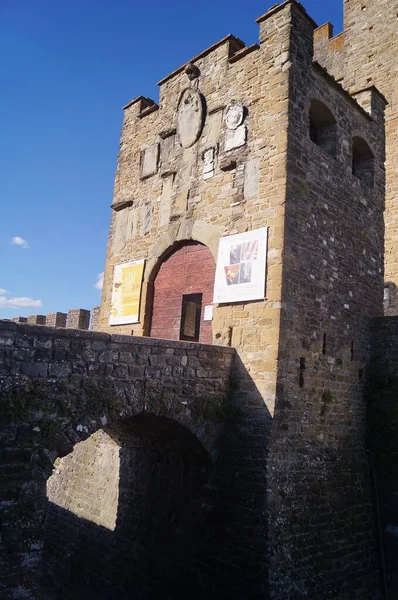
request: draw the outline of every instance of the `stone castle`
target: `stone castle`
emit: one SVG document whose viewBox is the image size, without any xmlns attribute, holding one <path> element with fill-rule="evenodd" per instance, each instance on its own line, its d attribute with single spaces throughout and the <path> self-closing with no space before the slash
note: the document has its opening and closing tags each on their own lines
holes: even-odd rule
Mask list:
<svg viewBox="0 0 398 600">
<path fill-rule="evenodd" d="M 398 40 L 398 2 L 389 0 L 344 0 L 344 32 L 333 38 L 331 24 L 318 27 L 297 1 L 285 0 L 258 19 L 260 43 L 247 47 L 238 37 L 227 36 L 160 81 L 159 103 L 140 95 L 125 106 L 117 170 L 98 332 L 0 321 L 0 417 L 3 503 L 1 591 L 5 598 L 82 599 L 144 599 L 373 600 L 398 598 L 398 407 L 398 247 L 397 105 L 398 73 L 393 54 Z"/>
</svg>

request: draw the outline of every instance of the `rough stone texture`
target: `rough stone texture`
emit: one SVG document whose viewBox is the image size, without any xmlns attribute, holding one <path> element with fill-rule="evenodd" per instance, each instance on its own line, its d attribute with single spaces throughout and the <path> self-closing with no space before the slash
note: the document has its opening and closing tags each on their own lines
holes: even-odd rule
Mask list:
<svg viewBox="0 0 398 600">
<path fill-rule="evenodd" d="M 59 327 L 64 328 L 66 327 L 67 317 L 67 313 L 55 312 L 51 313 L 46 314 L 46 322 L 45 324 L 50 327 Z"/>
<path fill-rule="evenodd" d="M 375 496 L 379 499 L 375 507 L 381 518 L 380 527 L 386 567 L 386 585 L 390 599 L 398 597 L 398 434 L 398 317 L 387 317 L 374 320 L 372 324 L 372 361 L 368 376 L 367 397 L 369 410 L 368 421 L 368 441 L 374 468 Z"/>
<path fill-rule="evenodd" d="M 75 329 L 88 330 L 90 321 L 90 311 L 83 309 L 74 309 L 68 311 L 67 316 L 67 325 L 66 325 L 68 329 Z"/>
<path fill-rule="evenodd" d="M 12 322 L 21 323 L 27 323 L 27 318 L 25 317 L 14 317 L 13 319 L 12 317 Z"/>
<path fill-rule="evenodd" d="M 289 75 L 280 59 L 281 53 L 288 53 L 290 45 L 290 24 L 284 12 L 269 19 L 269 33 L 263 37 L 261 46 L 235 57 L 235 53 L 243 48 L 242 42 L 230 35 L 194 61 L 201 73 L 198 81 L 199 89 L 205 98 L 207 114 L 202 134 L 196 144 L 186 150 L 181 147 L 175 134 L 178 104 L 181 94 L 190 84 L 184 69 L 180 69 L 160 83 L 160 107 L 142 116 L 140 102 L 131 103 L 125 109 L 113 204 L 118 205 L 124 198 L 134 198 L 133 205 L 112 214 L 101 308 L 101 330 L 131 333 L 132 325 L 109 327 L 109 316 L 114 266 L 119 263 L 146 258 L 142 295 L 140 323 L 133 325 L 134 335 L 149 335 L 151 322 L 153 283 L 164 256 L 187 240 L 194 240 L 207 246 L 216 259 L 220 237 L 269 225 L 269 251 L 267 268 L 266 301 L 215 307 L 213 323 L 213 341 L 220 344 L 225 338 L 225 330 L 231 328 L 232 341 L 250 373 L 242 387 L 248 398 L 257 394 L 253 381 L 272 411 L 276 384 L 277 344 L 281 304 L 281 269 L 286 175 L 285 162 L 287 142 Z M 248 141 L 241 148 L 225 152 L 224 141 L 227 129 L 223 116 L 224 108 L 233 100 L 241 101 L 245 109 L 245 124 Z M 161 164 L 157 175 L 140 180 L 140 152 L 158 141 L 161 147 Z M 258 192 L 244 200 L 244 173 L 246 160 L 258 161 L 259 178 Z M 126 222 L 139 222 L 120 245 L 117 224 L 123 211 L 132 215 Z M 214 160 L 214 176 L 203 179 L 204 153 L 210 148 L 217 148 Z M 173 173 L 172 189 L 163 197 L 164 176 Z M 219 167 L 223 160 L 234 166 L 224 171 Z M 146 218 L 148 204 L 151 208 L 151 220 Z"/>
<path fill-rule="evenodd" d="M 91 313 L 90 326 L 90 330 L 95 331 L 99 330 L 100 307 L 101 306 L 96 306 L 92 308 Z"/>
<path fill-rule="evenodd" d="M 386 109 L 386 204 L 385 223 L 386 227 L 385 244 L 385 282 L 391 286 L 391 300 L 386 310 L 386 315 L 394 315 L 398 313 L 398 174 L 396 166 L 398 161 L 398 129 L 397 125 L 398 87 L 398 74 L 396 66 L 396 49 L 398 34 L 397 1 L 383 0 L 364 2 L 360 0 L 344 0 L 344 32 L 333 39 L 331 25 L 327 23 L 315 32 L 315 58 L 352 93 L 374 85 L 383 93 L 389 103 Z"/>
<path fill-rule="evenodd" d="M 287 151 L 287 183 L 285 225 L 285 252 L 282 276 L 282 314 L 280 327 L 278 384 L 268 468 L 271 559 L 270 572 L 271 598 L 320 597 L 324 599 L 374 598 L 379 586 L 378 563 L 369 470 L 365 449 L 365 408 L 363 400 L 363 384 L 358 375 L 370 362 L 369 319 L 382 314 L 383 284 L 384 135 L 383 130 L 384 101 L 376 91 L 372 92 L 375 109 L 372 121 L 320 67 L 311 68 L 313 24 L 291 3 L 293 24 L 291 61 L 290 132 Z M 312 99 L 324 102 L 338 121 L 336 155 L 331 156 L 309 138 L 308 108 Z M 374 189 L 364 184 L 352 174 L 351 140 L 354 134 L 369 140 L 376 156 Z M 314 561 L 315 548 L 321 548 L 320 561 Z"/>
<path fill-rule="evenodd" d="M 0 592 L 10 599 L 18 596 L 18 586 L 32 591 L 38 583 L 44 535 L 43 523 L 48 507 L 45 484 L 55 458 L 68 455 L 77 443 L 74 458 L 63 461 L 49 487 L 50 499 L 60 505 L 60 517 L 48 516 L 52 525 L 50 541 L 57 546 L 65 566 L 65 547 L 69 544 L 71 554 L 67 555 L 78 568 L 88 550 L 82 541 L 81 554 L 72 555 L 80 540 L 73 540 L 72 529 L 85 531 L 81 518 L 89 518 L 107 529 L 115 518 L 115 506 L 107 502 L 109 512 L 104 512 L 103 495 L 108 484 L 116 494 L 114 480 L 102 470 L 101 464 L 117 454 L 109 435 L 121 446 L 135 444 L 133 438 L 144 438 L 147 465 L 142 469 L 149 474 L 154 464 L 150 454 L 158 448 L 160 452 L 178 438 L 182 445 L 172 452 L 169 460 L 184 461 L 184 469 L 193 468 L 196 490 L 201 479 L 201 466 L 195 469 L 188 459 L 191 454 L 204 456 L 206 465 L 224 450 L 218 444 L 223 425 L 234 413 L 228 402 L 229 381 L 233 349 L 197 344 L 116 336 L 100 333 L 35 327 L 0 321 L 0 401 L 1 459 L 2 555 Z M 81 464 L 81 476 L 68 478 L 65 494 L 60 499 L 58 481 L 62 481 L 63 468 L 67 469 L 70 461 Z M 92 464 L 80 459 L 90 444 L 98 445 L 100 453 Z M 130 494 L 128 487 L 136 485 L 125 469 L 121 474 L 125 479 L 119 494 Z M 168 495 L 166 458 L 158 488 Z M 103 537 L 97 528 L 99 539 L 90 541 L 100 549 Z M 97 431 L 88 446 L 78 444 Z M 135 467 L 126 453 L 126 470 Z M 222 541 L 237 542 L 233 532 Z M 227 507 L 217 493 L 212 500 Z M 209 555 L 209 541 L 205 544 L 204 561 Z M 151 489 L 144 505 L 157 494 Z M 142 519 L 151 520 L 156 513 L 155 509 Z M 225 551 L 219 546 L 220 561 L 225 560 Z M 150 443 L 152 422 L 157 433 Z M 103 473 L 98 479 L 88 473 L 92 471 Z M 221 467 L 217 479 L 224 478 L 225 469 Z M 174 499 L 186 488 L 176 488 Z M 102 565 L 99 561 L 96 568 L 100 577 Z M 145 487 L 145 472 L 140 485 Z M 89 490 L 93 493 L 87 506 Z M 167 578 L 167 564 L 162 577 Z M 176 485 L 178 478 L 175 470 L 174 480 Z M 207 520 L 206 511 L 201 518 Z M 234 447 L 240 451 L 240 443 Z"/>
<path fill-rule="evenodd" d="M 31 315 L 27 317 L 27 323 L 33 325 L 45 325 L 46 323 L 46 316 L 44 315 Z"/>
<path fill-rule="evenodd" d="M 4 385 L 0 388 L 7 417 L 3 424 L 5 476 L 0 485 L 6 496 L 6 522 L 2 531 L 8 591 L 16 587 L 26 560 L 36 572 L 46 529 L 46 585 L 55 585 L 53 597 L 58 598 L 63 588 L 68 598 L 130 598 L 132 590 L 139 598 L 196 598 L 374 600 L 381 593 L 376 521 L 372 505 L 371 472 L 365 445 L 366 415 L 364 388 L 368 371 L 371 400 L 384 369 L 394 384 L 396 325 L 376 320 L 373 358 L 370 323 L 383 313 L 383 259 L 385 179 L 384 97 L 361 78 L 366 70 L 366 42 L 376 29 L 381 40 L 379 10 L 396 22 L 385 0 L 371 8 L 354 0 L 346 0 L 347 31 L 332 42 L 328 25 L 315 31 L 316 57 L 344 86 L 313 60 L 314 24 L 297 1 L 287 0 L 259 18 L 260 44 L 249 47 L 230 35 L 160 82 L 160 105 L 140 95 L 125 107 L 106 263 L 100 325 L 103 330 L 131 334 L 131 325 L 108 327 L 114 266 L 123 262 L 146 259 L 140 319 L 133 333 L 148 337 L 161 301 L 170 301 L 170 295 L 156 295 L 156 282 L 174 255 L 187 257 L 188 241 L 203 244 L 215 259 L 220 237 L 269 226 L 265 301 L 215 306 L 211 341 L 235 348 L 231 392 L 228 396 L 232 349 L 165 341 L 36 328 L 4 322 L 0 340 Z M 186 76 L 196 72 L 195 84 L 207 102 L 204 128 L 193 146 L 182 149 L 176 129 L 177 108 L 183 91 L 194 83 Z M 385 451 L 392 443 L 387 434 L 381 444 L 368 428 L 378 474 L 387 465 L 390 477 L 379 476 L 387 510 L 382 519 L 394 531 L 395 445 L 389 463 Z M 380 403 L 370 400 L 370 423 L 395 422 L 393 387 L 381 390 Z M 62 458 L 48 486 L 52 508 L 47 512 L 44 498 L 45 463 L 52 450 Z M 396 568 L 396 540 L 385 535 L 385 546 L 391 586 Z M 142 178 L 142 162 L 147 150 L 159 146 L 159 163 Z M 394 223 L 387 234 L 390 270 L 395 254 Z M 392 157 L 391 142 L 387 164 L 389 198 L 393 197 Z M 374 156 L 358 166 L 357 150 L 369 146 Z M 382 350 L 381 331 L 387 331 L 388 346 Z M 392 119 L 387 117 L 387 135 L 391 141 Z M 226 106 L 234 109 L 225 120 Z"/>
<path fill-rule="evenodd" d="M 213 342 L 236 347 L 238 358 L 234 373 L 234 397 L 244 418 L 258 419 L 265 431 L 262 461 L 268 455 L 265 486 L 258 482 L 259 504 L 268 521 L 268 574 L 263 566 L 259 578 L 269 579 L 269 597 L 276 600 L 319 598 L 326 600 L 374 600 L 380 586 L 369 469 L 365 448 L 365 413 L 362 376 L 370 361 L 369 319 L 382 314 L 385 173 L 384 166 L 384 99 L 374 87 L 349 95 L 313 58 L 314 24 L 299 3 L 287 0 L 259 18 L 260 44 L 246 49 L 238 39 L 229 36 L 192 61 L 201 70 L 197 85 L 206 100 L 207 114 L 202 136 L 187 150 L 167 141 L 167 151 L 161 148 L 168 135 L 174 136 L 178 99 L 188 83 L 183 67 L 160 81 L 160 105 L 148 113 L 137 100 L 125 109 L 113 204 L 134 196 L 134 206 L 124 208 L 142 219 L 140 210 L 151 201 L 152 220 L 145 237 L 138 238 L 139 226 L 121 248 L 117 234 L 117 215 L 113 212 L 109 237 L 101 313 L 101 329 L 111 331 L 108 324 L 114 265 L 132 260 L 146 259 L 140 323 L 133 328 L 136 335 L 148 335 L 150 330 L 154 280 L 166 257 L 188 239 L 205 244 L 216 258 L 220 237 L 266 226 L 269 230 L 265 301 L 214 306 Z M 313 101 L 328 108 L 335 122 L 327 147 L 311 138 L 310 111 Z M 139 178 L 140 150 L 158 141 L 167 164 L 161 164 L 159 174 L 141 182 Z M 353 173 L 353 138 L 364 139 L 373 151 L 372 176 L 365 182 Z M 243 104 L 243 120 L 231 129 L 224 110 L 233 101 Z M 162 208 L 162 174 L 173 174 L 171 207 Z M 119 326 L 116 331 L 129 331 L 132 326 Z M 335 60 L 336 69 L 342 64 L 341 57 Z M 211 162 L 210 148 L 216 148 Z"/>
</svg>

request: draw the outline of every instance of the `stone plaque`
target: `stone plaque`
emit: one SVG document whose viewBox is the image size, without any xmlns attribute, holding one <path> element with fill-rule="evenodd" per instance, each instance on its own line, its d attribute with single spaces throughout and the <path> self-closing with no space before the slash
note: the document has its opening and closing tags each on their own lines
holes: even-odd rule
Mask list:
<svg viewBox="0 0 398 600">
<path fill-rule="evenodd" d="M 184 190 L 179 194 L 177 196 L 174 202 L 173 215 L 177 216 L 178 215 L 183 215 L 185 214 L 187 210 L 188 196 L 188 190 Z"/>
<path fill-rule="evenodd" d="M 180 145 L 184 148 L 189 148 L 195 144 L 201 135 L 205 119 L 204 100 L 200 92 L 195 88 L 187 88 L 182 92 L 178 106 L 177 113 L 177 129 Z"/>
<path fill-rule="evenodd" d="M 223 114 L 221 109 L 211 114 L 207 117 L 206 126 L 207 133 L 206 138 L 207 143 L 215 143 L 219 141 L 221 133 L 222 123 L 222 118 Z"/>
<path fill-rule="evenodd" d="M 141 171 L 140 175 L 142 179 L 149 177 L 157 173 L 159 160 L 159 144 L 155 144 L 142 151 L 141 156 Z"/>
<path fill-rule="evenodd" d="M 208 179 L 214 176 L 215 164 L 215 147 L 206 150 L 203 154 L 203 179 Z"/>
<path fill-rule="evenodd" d="M 170 220 L 171 212 L 171 201 L 173 186 L 174 174 L 171 174 L 163 179 L 162 195 L 161 196 L 159 210 L 159 215 L 158 226 L 161 227 L 168 225 Z"/>
<path fill-rule="evenodd" d="M 236 129 L 235 130 L 231 129 L 227 129 L 225 135 L 225 143 L 224 147 L 225 151 L 228 151 L 242 146 L 246 144 L 247 132 L 246 125 L 243 124 Z"/>
<path fill-rule="evenodd" d="M 115 221 L 116 219 L 115 227 L 115 231 L 112 248 L 114 253 L 122 251 L 126 243 L 126 235 L 127 231 L 128 215 L 129 211 L 127 209 L 123 209 L 115 214 Z"/>
<path fill-rule="evenodd" d="M 127 230 L 126 237 L 127 241 L 134 239 L 137 235 L 137 223 L 138 219 L 137 208 L 130 207 L 128 214 Z"/>
<path fill-rule="evenodd" d="M 163 139 L 161 143 L 161 159 L 162 165 L 167 164 L 173 158 L 174 150 L 175 139 L 175 135 L 172 134 Z"/>
<path fill-rule="evenodd" d="M 258 195 L 259 176 L 259 159 L 257 158 L 248 161 L 245 166 L 244 183 L 244 197 L 247 198 L 254 197 Z"/>
<path fill-rule="evenodd" d="M 141 236 L 143 236 L 149 233 L 151 229 L 152 225 L 152 204 L 149 202 L 143 206 L 142 211 L 141 232 L 140 230 Z"/>
<path fill-rule="evenodd" d="M 225 116 L 225 122 L 227 129 L 232 130 L 236 130 L 243 123 L 244 117 L 244 108 L 242 103 L 234 100 L 230 102 L 226 109 Z"/>
</svg>

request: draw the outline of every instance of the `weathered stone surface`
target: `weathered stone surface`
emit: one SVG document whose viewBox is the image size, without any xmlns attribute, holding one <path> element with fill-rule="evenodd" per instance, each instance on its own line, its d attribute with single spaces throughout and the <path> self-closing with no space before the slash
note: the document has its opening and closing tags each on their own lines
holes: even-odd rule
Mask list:
<svg viewBox="0 0 398 600">
<path fill-rule="evenodd" d="M 394 48 L 398 37 L 397 4 L 388 0 L 365 3 L 358 0 L 344 1 L 344 22 L 345 30 L 337 36 L 333 37 L 333 28 L 329 22 L 316 30 L 314 42 L 316 59 L 352 93 L 373 88 L 369 86 L 376 86 L 385 97 L 388 103 L 386 110 L 386 172 L 387 184 L 386 189 L 385 280 L 392 288 L 391 302 L 386 311 L 387 315 L 398 315 L 398 267 L 398 246 L 397 242 L 398 228 L 398 172 L 396 167 L 398 159 L 398 130 L 397 126 L 398 78 Z M 377 105 L 372 101 L 368 107 L 369 112 L 373 115 Z"/>
<path fill-rule="evenodd" d="M 215 258 L 220 237 L 268 226 L 269 231 L 265 301 L 214 306 L 213 343 L 236 345 L 237 357 L 233 371 L 234 401 L 240 412 L 217 451 L 222 458 L 227 492 L 217 497 L 214 523 L 228 551 L 212 552 L 209 571 L 222 570 L 225 576 L 214 581 L 204 566 L 203 586 L 217 597 L 246 597 L 291 600 L 309 598 L 374 600 L 378 593 L 379 579 L 368 462 L 365 450 L 365 406 L 363 400 L 363 375 L 370 362 L 369 321 L 382 313 L 383 273 L 383 206 L 385 197 L 383 99 L 375 88 L 362 92 L 337 83 L 313 59 L 313 23 L 299 3 L 289 0 L 272 8 L 259 20 L 261 45 L 248 48 L 229 36 L 194 60 L 200 69 L 199 85 L 210 115 L 203 129 L 187 127 L 185 142 L 165 145 L 159 175 L 140 180 L 140 150 L 172 137 L 177 117 L 176 108 L 188 82 L 183 66 L 161 82 L 159 109 L 142 114 L 142 100 L 126 106 L 115 186 L 115 202 L 134 197 L 134 206 L 139 212 L 140 225 L 118 253 L 113 248 L 117 216 L 112 214 L 101 316 L 101 329 L 108 331 L 113 268 L 117 262 L 146 259 L 140 321 L 133 330 L 138 335 L 149 335 L 155 275 L 174 251 L 192 241 L 206 244 Z M 200 386 L 210 371 L 200 348 L 185 353 L 177 346 L 162 367 L 163 346 L 148 359 L 143 345 L 133 362 L 118 348 L 90 350 L 88 372 L 107 377 L 139 377 L 141 364 L 146 364 L 145 381 L 125 393 L 134 399 L 162 395 L 164 383 L 173 387 L 182 376 Z M 373 151 L 373 190 L 353 173 L 353 137 L 362 137 Z M 161 216 L 163 175 L 174 173 L 172 210 L 168 226 Z M 228 125 L 219 118 L 233 99 L 240 99 L 247 109 L 242 124 L 240 115 Z M 214 146 L 220 154 L 210 177 L 203 178 L 203 153 Z M 311 119 L 313 103 L 321 107 L 320 126 L 331 113 L 330 131 L 319 131 Z M 142 238 L 142 212 L 149 201 L 153 202 L 153 225 Z M 365 67 L 357 61 L 342 60 L 339 49 L 336 70 L 352 63 L 358 71 Z M 232 529 L 243 533 L 248 518 L 251 535 L 243 534 L 237 546 Z M 117 326 L 114 331 L 131 334 L 130 326 Z M 253 521 L 259 521 L 259 533 L 253 536 Z M 191 285 L 196 284 L 194 260 Z M 185 276 L 175 266 L 174 277 Z M 71 376 L 80 376 L 81 364 Z M 229 519 L 225 501 L 234 517 Z M 239 583 L 239 568 L 245 576 Z M 346 3 L 359 8 L 358 1 Z M 365 16 L 357 21 L 364 26 Z"/>
<path fill-rule="evenodd" d="M 177 113 L 177 132 L 181 146 L 184 148 L 189 148 L 195 144 L 199 138 L 203 128 L 205 117 L 204 103 L 200 92 L 195 88 L 191 87 L 184 90 L 181 95 L 178 106 Z"/>
<path fill-rule="evenodd" d="M 52 312 L 54 313 L 48 313 L 46 316 L 46 325 L 50 327 L 66 327 L 67 315 L 66 313 L 56 312 Z"/>
<path fill-rule="evenodd" d="M 27 323 L 33 325 L 45 325 L 46 323 L 46 316 L 44 315 L 31 315 L 27 317 Z"/>
<path fill-rule="evenodd" d="M 151 176 L 156 174 L 158 170 L 159 154 L 159 144 L 155 143 L 142 151 L 141 158 L 141 178 L 143 179 Z"/>
<path fill-rule="evenodd" d="M 149 202 L 143 206 L 142 211 L 141 225 L 140 234 L 142 236 L 146 235 L 151 232 L 152 224 L 152 216 L 153 212 L 152 208 L 152 204 L 153 203 Z"/>
<path fill-rule="evenodd" d="M 161 536 L 170 525 L 170 509 L 179 505 L 186 513 L 183 557 L 190 547 L 190 510 L 184 499 L 184 494 L 192 495 L 188 476 L 181 486 L 181 468 L 198 480 L 192 489 L 198 491 L 201 485 L 204 465 L 208 469 L 228 413 L 229 380 L 233 350 L 197 344 L 109 335 L 104 333 L 33 326 L 0 321 L 0 340 L 10 340 L 12 344 L 0 345 L 0 499 L 2 510 L 2 566 L 0 580 L 0 593 L 11 599 L 19 586 L 32 596 L 37 597 L 38 578 L 44 567 L 38 568 L 44 541 L 44 517 L 48 508 L 45 496 L 45 483 L 53 468 L 52 462 L 57 457 L 64 457 L 49 484 L 48 494 L 53 506 L 45 521 L 51 527 L 49 553 L 44 574 L 63 584 L 66 580 L 70 594 L 88 583 L 80 576 L 77 564 L 87 564 L 87 549 L 93 548 L 92 556 L 107 556 L 116 572 L 130 578 L 132 571 L 120 558 L 120 553 L 111 555 L 103 550 L 101 534 L 93 526 L 116 532 L 113 538 L 105 538 L 110 547 L 119 547 L 117 539 L 133 552 L 129 514 L 136 526 L 147 523 L 141 533 L 149 539 L 150 521 L 159 517 L 159 508 L 172 490 L 173 500 L 163 514 Z M 102 581 L 102 559 L 96 565 L 94 558 L 92 566 L 100 585 L 96 598 L 109 598 L 111 583 Z M 153 485 L 162 490 L 158 506 L 147 512 L 149 497 L 157 497 Z M 153 479 L 149 490 L 145 484 L 157 468 L 162 477 Z M 20 342 L 28 338 L 32 341 L 28 355 Z M 116 527 L 124 511 L 127 529 Z M 170 565 L 178 569 L 179 560 L 170 554 Z M 159 564 L 163 578 L 168 579 L 168 567 Z M 154 446 L 159 447 L 159 455 L 154 458 Z M 174 482 L 171 488 L 167 483 L 169 475 Z M 191 366 L 188 362 L 194 357 L 196 362 Z M 136 456 L 133 446 L 141 449 Z"/>
<path fill-rule="evenodd" d="M 230 102 L 225 111 L 225 123 L 227 128 L 231 130 L 235 130 L 242 125 L 244 118 L 244 108 L 241 102 L 234 100 Z"/>
<path fill-rule="evenodd" d="M 68 310 L 67 319 L 67 325 L 66 325 L 68 329 L 75 329 L 88 330 L 90 321 L 90 311 L 83 309 L 74 309 L 69 311 Z"/>
<path fill-rule="evenodd" d="M 162 193 L 160 201 L 158 227 L 162 228 L 168 225 L 170 220 L 172 204 L 172 196 L 173 190 L 174 174 L 171 174 L 163 178 Z"/>
<path fill-rule="evenodd" d="M 245 166 L 244 183 L 244 198 L 256 197 L 258 196 L 259 178 L 259 159 L 254 159 L 248 161 Z"/>
<path fill-rule="evenodd" d="M 225 136 L 224 147 L 225 151 L 230 151 L 245 145 L 247 138 L 247 129 L 246 125 L 242 125 L 234 129 L 227 129 L 225 132 Z"/>
</svg>

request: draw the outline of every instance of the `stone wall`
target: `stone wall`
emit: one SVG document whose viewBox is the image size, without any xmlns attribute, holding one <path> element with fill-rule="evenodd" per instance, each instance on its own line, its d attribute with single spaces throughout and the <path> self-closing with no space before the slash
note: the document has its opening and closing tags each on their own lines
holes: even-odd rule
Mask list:
<svg viewBox="0 0 398 600">
<path fill-rule="evenodd" d="M 380 587 L 369 470 L 365 446 L 364 374 L 370 362 L 369 319 L 382 314 L 385 174 L 384 97 L 369 83 L 349 93 L 313 59 L 314 23 L 298 2 L 287 0 L 259 18 L 259 45 L 248 48 L 230 35 L 161 81 L 159 105 L 140 96 L 126 106 L 116 178 L 101 311 L 101 327 L 108 332 L 114 265 L 133 260 L 146 259 L 140 323 L 114 328 L 139 335 L 149 334 L 154 275 L 165 257 L 183 240 L 195 240 L 207 245 L 216 258 L 220 237 L 269 226 L 265 300 L 214 306 L 213 340 L 236 347 L 238 358 L 234 372 L 234 397 L 253 432 L 256 420 L 264 433 L 261 461 L 268 455 L 267 478 L 255 483 L 260 494 L 267 490 L 269 524 L 270 598 L 289 600 L 308 596 L 333 600 L 373 599 Z M 188 149 L 176 132 L 178 106 L 185 89 L 197 86 L 206 101 L 204 130 Z M 344 36 L 330 43 L 330 29 L 316 32 L 320 54 L 339 78 L 343 67 Z M 240 136 L 229 132 L 226 117 L 233 101 L 245 107 Z M 367 162 L 363 171 L 357 168 L 357 143 Z M 334 58 L 327 53 L 333 45 Z"/>
<path fill-rule="evenodd" d="M 291 7 L 293 23 L 290 80 L 289 125 L 282 300 L 277 393 L 268 467 L 271 560 L 270 577 L 272 598 L 373 599 L 379 587 L 378 559 L 375 549 L 375 536 L 369 468 L 365 448 L 365 409 L 363 399 L 363 373 L 370 361 L 369 318 L 382 314 L 383 284 L 384 135 L 383 126 L 384 100 L 377 91 L 366 91 L 356 97 L 359 104 L 371 106 L 371 117 L 320 66 L 312 64 L 313 23 L 292 3 Z M 367 140 L 375 155 L 373 188 L 360 180 L 352 171 L 352 141 L 355 135 Z M 324 120 L 330 111 L 334 120 L 332 128 L 333 143 L 323 147 L 321 134 L 314 141 L 309 133 L 310 121 L 309 106 L 326 107 L 317 114 Z M 318 551 L 323 555 L 319 562 L 313 559 Z"/>
<path fill-rule="evenodd" d="M 368 421 L 368 443 L 374 467 L 375 493 L 377 500 L 376 509 L 380 517 L 380 532 L 384 554 L 385 573 L 386 585 L 390 599 L 398 596 L 398 440 L 397 436 L 398 426 L 398 317 L 387 317 L 374 320 L 372 324 L 372 361 L 368 379 L 367 396 L 369 410 Z"/>
<path fill-rule="evenodd" d="M 0 384 L 1 476 L 0 482 L 2 517 L 1 592 L 8 598 L 17 598 L 23 589 L 32 590 L 37 586 L 43 547 L 43 524 L 48 508 L 45 485 L 56 458 L 68 455 L 77 443 L 75 458 L 81 456 L 79 443 L 95 432 L 99 440 L 109 434 L 122 447 L 119 430 L 138 415 L 147 415 L 176 425 L 183 446 L 170 455 L 170 460 L 179 462 L 171 456 L 197 451 L 187 451 L 185 443 L 186 435 L 191 441 L 188 448 L 201 448 L 208 461 L 214 460 L 221 429 L 231 413 L 228 403 L 230 371 L 233 349 L 178 342 L 142 339 L 91 332 L 51 328 L 0 321 Z M 69 532 L 98 510 L 95 504 L 91 513 L 76 510 L 79 499 L 73 478 L 68 478 L 70 496 L 66 492 L 61 502 L 53 484 L 49 489 L 50 497 L 68 511 L 66 519 L 70 524 Z M 161 427 L 158 436 L 148 434 L 147 448 L 150 473 L 150 438 L 163 449 L 173 442 L 173 427 L 169 435 Z M 59 539 L 61 523 L 48 516 L 54 526 L 50 533 L 54 543 Z M 135 433 L 129 439 L 145 436 L 141 425 L 135 421 Z M 96 493 L 100 495 L 105 482 L 103 473 L 97 480 Z M 80 485 L 83 490 L 89 480 L 85 478 Z M 109 518 L 98 521 L 109 526 Z M 61 538 L 66 545 L 67 535 Z"/>
<path fill-rule="evenodd" d="M 397 243 L 398 229 L 398 178 L 396 166 L 398 157 L 398 133 L 397 120 L 398 86 L 395 52 L 398 31 L 397 8 L 396 3 L 389 0 L 381 0 L 377 2 L 364 2 L 360 0 L 344 0 L 344 35 L 329 39 L 332 30 L 330 24 L 326 24 L 315 33 L 315 56 L 327 69 L 330 74 L 339 79 L 348 90 L 353 93 L 370 85 L 375 85 L 387 99 L 388 105 L 386 111 L 386 208 L 385 221 L 386 225 L 385 248 L 385 279 L 387 290 L 386 315 L 398 314 L 398 247 Z"/>
<path fill-rule="evenodd" d="M 69 313 L 56 312 L 52 312 L 45 315 L 31 315 L 28 317 L 15 317 L 11 319 L 12 322 L 21 323 L 27 323 L 31 325 L 46 325 L 50 327 L 66 328 L 87 330 L 89 329 L 94 330 L 98 330 L 100 307 L 96 306 L 91 311 L 84 309 L 73 309 L 67 312 Z"/>
<path fill-rule="evenodd" d="M 268 226 L 269 253 L 267 263 L 266 300 L 215 306 L 213 320 L 213 341 L 235 346 L 249 376 L 242 379 L 241 392 L 253 397 L 260 391 L 271 412 L 274 403 L 281 292 L 281 265 L 283 244 L 289 78 L 288 74 L 291 24 L 289 10 L 269 14 L 260 29 L 260 44 L 247 47 L 237 38 L 229 35 L 191 61 L 201 74 L 194 82 L 190 81 L 184 65 L 161 81 L 159 106 L 140 96 L 125 107 L 116 177 L 101 309 L 101 330 L 139 335 L 149 335 L 153 280 L 163 258 L 184 240 L 195 240 L 207 246 L 216 260 L 220 237 Z M 133 325 L 109 326 L 114 265 L 140 259 L 146 259 L 140 322 Z M 187 88 L 198 89 L 205 100 L 205 120 L 202 134 L 190 148 L 182 148 L 177 132 L 177 108 L 182 94 Z M 225 119 L 230 102 L 243 104 L 243 121 L 236 130 L 228 129 Z"/>
</svg>

